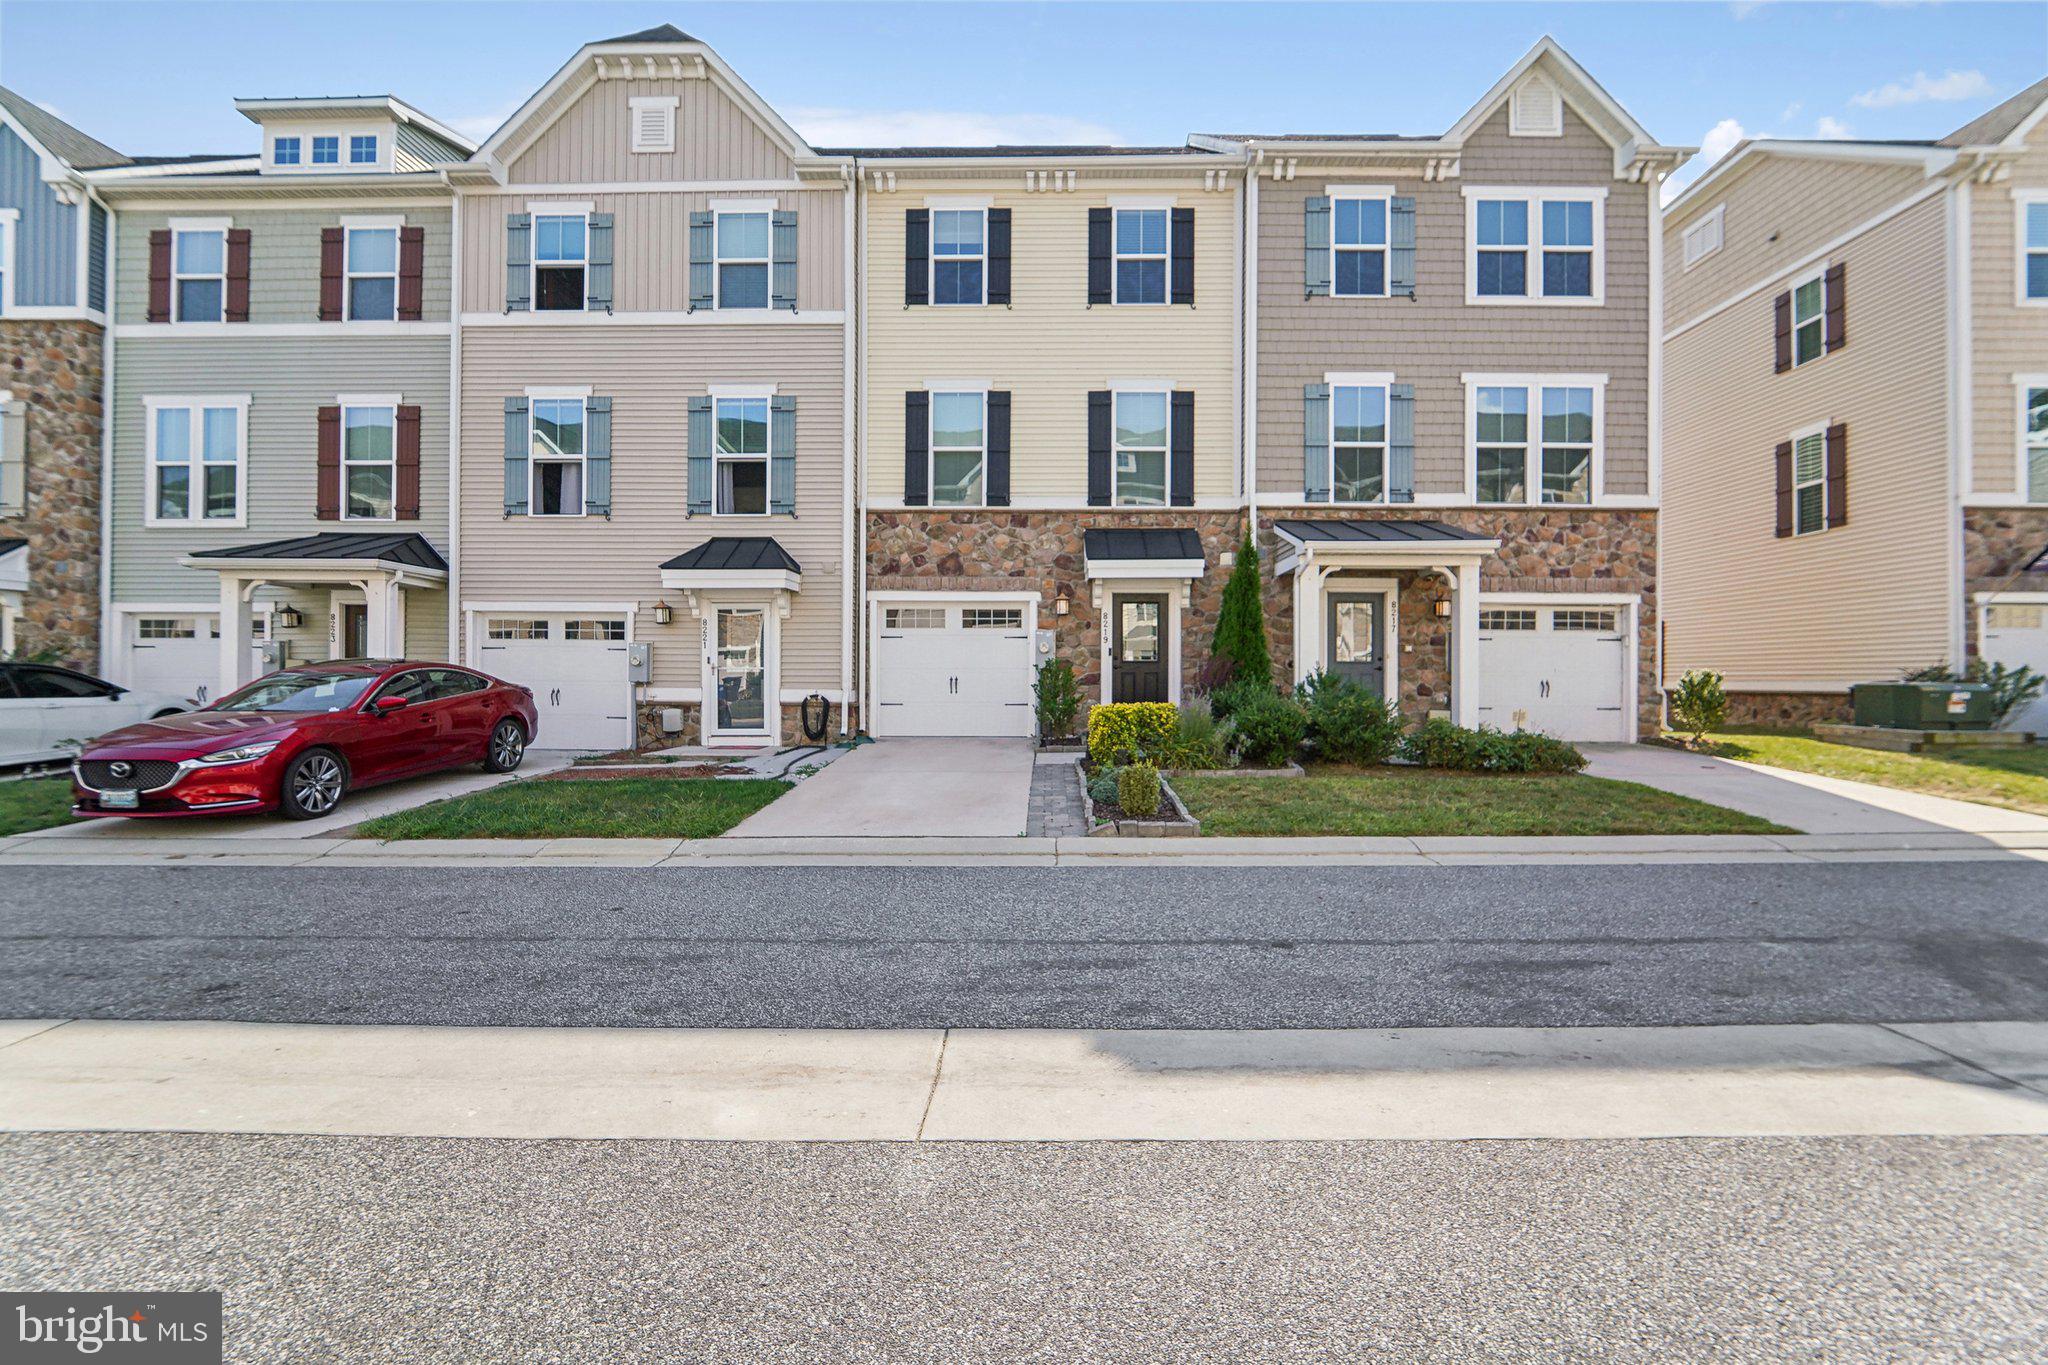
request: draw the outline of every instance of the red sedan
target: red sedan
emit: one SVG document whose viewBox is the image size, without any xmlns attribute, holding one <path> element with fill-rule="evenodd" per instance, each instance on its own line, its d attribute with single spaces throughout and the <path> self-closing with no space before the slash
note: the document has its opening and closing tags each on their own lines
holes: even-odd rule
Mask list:
<svg viewBox="0 0 2048 1365">
<path fill-rule="evenodd" d="M 351 660 L 297 667 L 268 675 L 205 709 L 129 726 L 91 741 L 73 764 L 75 815 L 156 817 L 277 810 L 294 820 L 330 815 L 349 790 L 478 762 L 489 772 L 517 769 L 538 725 L 531 692 L 459 666 L 424 662 Z"/>
</svg>

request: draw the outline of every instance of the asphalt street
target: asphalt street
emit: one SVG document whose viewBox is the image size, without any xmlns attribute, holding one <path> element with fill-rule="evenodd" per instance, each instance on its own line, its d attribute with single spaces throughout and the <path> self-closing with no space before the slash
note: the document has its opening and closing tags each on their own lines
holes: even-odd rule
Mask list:
<svg viewBox="0 0 2048 1365">
<path fill-rule="evenodd" d="M 1211 1028 L 1620 1025 L 2048 1019 L 2048 867 L 2019 861 L 1483 868 L 932 868 L 563 869 L 7 867 L 0 875 L 0 1017 L 575 1026 Z"/>
</svg>

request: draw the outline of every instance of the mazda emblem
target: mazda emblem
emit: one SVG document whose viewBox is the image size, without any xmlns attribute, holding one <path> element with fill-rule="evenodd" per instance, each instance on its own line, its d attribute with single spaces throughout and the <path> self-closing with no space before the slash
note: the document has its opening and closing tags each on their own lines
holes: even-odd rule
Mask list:
<svg viewBox="0 0 2048 1365">
<path fill-rule="evenodd" d="M 131 776 L 134 770 L 132 764 L 124 761 L 117 761 L 110 764 L 109 770 L 111 775 L 118 778 L 126 778 Z"/>
</svg>

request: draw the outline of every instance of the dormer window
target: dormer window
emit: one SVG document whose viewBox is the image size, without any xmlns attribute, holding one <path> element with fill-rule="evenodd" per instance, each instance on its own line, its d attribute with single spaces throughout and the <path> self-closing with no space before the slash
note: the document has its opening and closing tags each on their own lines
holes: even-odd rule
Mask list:
<svg viewBox="0 0 2048 1365">
<path fill-rule="evenodd" d="M 311 139 L 312 145 L 311 165 L 339 165 L 339 136 L 316 136 Z"/>
<path fill-rule="evenodd" d="M 350 165 L 376 165 L 378 160 L 378 138 L 374 135 L 351 135 L 350 140 Z"/>
<path fill-rule="evenodd" d="M 534 248 L 534 305 L 535 310 L 580 311 L 586 307 L 585 282 L 587 262 L 587 226 L 585 214 L 535 214 L 533 218 Z"/>
<path fill-rule="evenodd" d="M 279 166 L 297 166 L 301 160 L 301 138 L 294 136 L 289 137 L 277 137 L 273 143 L 273 164 Z"/>
</svg>

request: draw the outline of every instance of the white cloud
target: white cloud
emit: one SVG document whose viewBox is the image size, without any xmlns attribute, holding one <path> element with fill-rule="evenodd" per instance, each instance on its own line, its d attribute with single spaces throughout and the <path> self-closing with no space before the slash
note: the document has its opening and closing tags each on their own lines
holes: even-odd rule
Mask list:
<svg viewBox="0 0 2048 1365">
<path fill-rule="evenodd" d="M 801 107 L 787 110 L 788 121 L 814 146 L 970 146 L 1066 143 L 1122 145 L 1127 139 L 1104 125 L 1062 115 L 1034 113 L 993 114 L 939 110 L 863 110 L 822 107 Z"/>
<path fill-rule="evenodd" d="M 1985 99 L 1993 93 L 1992 83 L 1981 71 L 1973 69 L 1963 71 L 1949 70 L 1934 78 L 1923 71 L 1916 71 L 1908 81 L 1894 81 L 1853 96 L 1849 103 L 1859 107 L 1877 109 L 1924 102 L 1955 102 Z"/>
<path fill-rule="evenodd" d="M 1699 152 L 1678 175 L 1667 178 L 1661 187 L 1661 202 L 1668 203 L 1727 154 L 1749 135 L 1739 120 L 1731 117 L 1719 121 L 1701 137 Z"/>
<path fill-rule="evenodd" d="M 1764 7 L 1768 0 L 1732 0 L 1729 6 L 1732 17 L 1738 21 L 1745 20 Z"/>
<path fill-rule="evenodd" d="M 456 117 L 447 120 L 447 125 L 455 131 L 479 143 L 483 141 L 516 112 L 518 104 L 508 104 L 494 112 Z"/>
<path fill-rule="evenodd" d="M 1778 123 L 1783 124 L 1790 123 L 1803 109 L 1803 101 L 1795 100 L 1784 109 L 1779 118 Z"/>
<path fill-rule="evenodd" d="M 1830 116 L 1822 116 L 1816 123 L 1815 138 L 1827 140 L 1844 140 L 1854 137 L 1852 129 L 1845 123 Z"/>
</svg>

